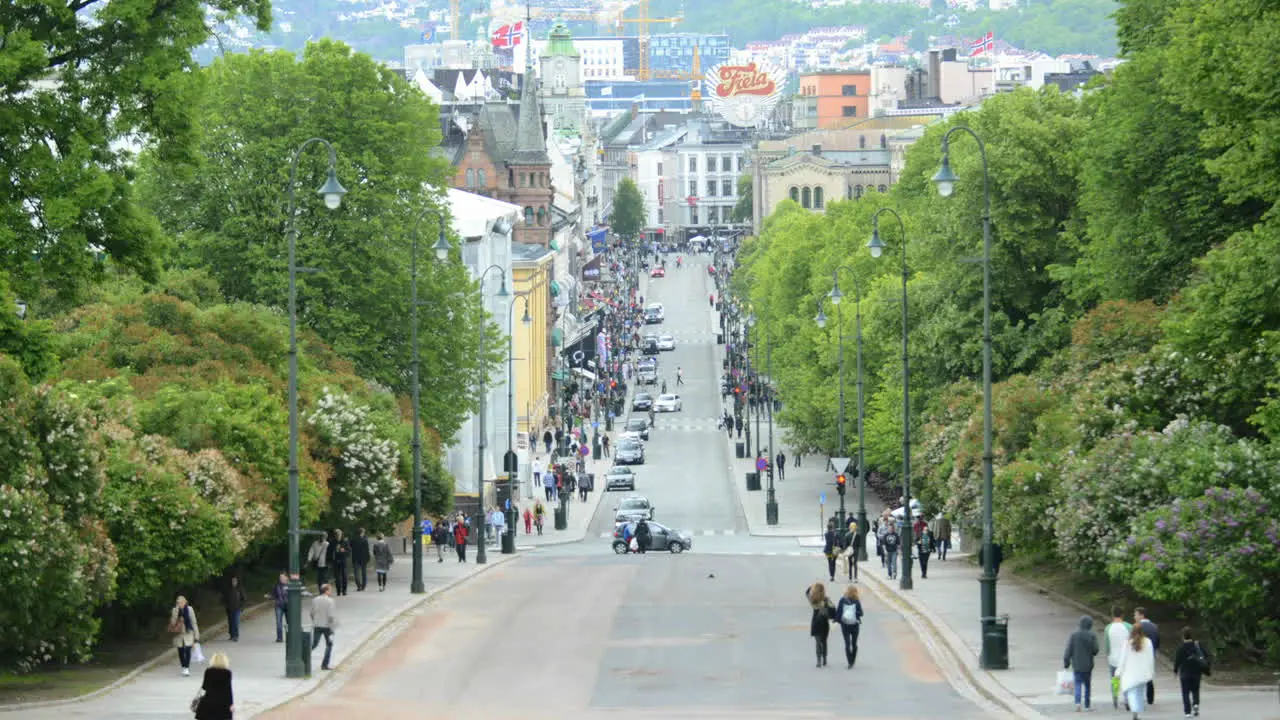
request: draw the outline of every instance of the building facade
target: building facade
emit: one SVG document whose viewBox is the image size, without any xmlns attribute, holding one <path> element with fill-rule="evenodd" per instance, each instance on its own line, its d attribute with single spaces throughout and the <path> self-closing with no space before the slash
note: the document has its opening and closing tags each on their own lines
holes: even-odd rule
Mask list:
<svg viewBox="0 0 1280 720">
<path fill-rule="evenodd" d="M 567 27 L 558 23 L 552 28 L 548 42 L 540 55 L 541 95 L 544 113 L 557 133 L 580 135 L 585 128 L 586 116 L 586 98 L 582 80 L 581 56 L 574 43 Z"/>
<path fill-rule="evenodd" d="M 840 127 L 869 116 L 869 97 L 872 85 L 870 71 L 840 72 L 825 71 L 801 74 L 796 107 L 801 108 L 803 115 L 793 118 L 797 128 L 814 129 L 830 129 Z"/>
<path fill-rule="evenodd" d="M 648 62 L 651 77 L 660 78 L 677 76 L 687 78 L 693 67 L 694 48 L 698 50 L 703 71 L 729 60 L 731 52 L 731 45 L 727 34 L 672 33 L 651 35 L 648 46 L 649 54 Z"/>
</svg>

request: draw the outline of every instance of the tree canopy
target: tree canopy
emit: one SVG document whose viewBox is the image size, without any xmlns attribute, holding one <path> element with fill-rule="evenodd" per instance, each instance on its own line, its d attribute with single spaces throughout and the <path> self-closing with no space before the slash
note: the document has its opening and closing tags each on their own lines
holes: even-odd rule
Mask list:
<svg viewBox="0 0 1280 720">
<path fill-rule="evenodd" d="M 636 238 L 646 223 L 644 199 L 634 181 L 629 178 L 625 178 L 619 183 L 615 196 L 613 209 L 610 218 L 611 229 L 615 235 L 621 238 Z"/>
</svg>

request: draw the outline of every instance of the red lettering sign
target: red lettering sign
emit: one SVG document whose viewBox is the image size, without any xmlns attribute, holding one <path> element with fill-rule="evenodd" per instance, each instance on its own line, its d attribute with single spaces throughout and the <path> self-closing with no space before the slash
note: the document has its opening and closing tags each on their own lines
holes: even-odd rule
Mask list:
<svg viewBox="0 0 1280 720">
<path fill-rule="evenodd" d="M 757 69 L 756 63 L 751 63 L 744 66 L 721 66 L 718 71 L 720 82 L 716 88 L 716 92 L 719 97 L 726 98 L 739 95 L 749 95 L 768 96 L 773 94 L 776 89 L 774 81 L 764 72 Z"/>
</svg>

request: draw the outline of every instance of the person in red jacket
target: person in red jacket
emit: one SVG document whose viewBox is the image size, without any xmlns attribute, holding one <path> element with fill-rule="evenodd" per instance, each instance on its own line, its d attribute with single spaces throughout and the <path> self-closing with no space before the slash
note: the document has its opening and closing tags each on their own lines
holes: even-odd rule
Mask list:
<svg viewBox="0 0 1280 720">
<path fill-rule="evenodd" d="M 532 532 L 533 513 L 527 506 L 523 514 L 523 520 L 527 535 L 531 534 Z"/>
<path fill-rule="evenodd" d="M 460 520 L 455 523 L 453 531 L 455 546 L 459 563 L 466 563 L 466 543 L 469 532 L 464 522 Z"/>
</svg>

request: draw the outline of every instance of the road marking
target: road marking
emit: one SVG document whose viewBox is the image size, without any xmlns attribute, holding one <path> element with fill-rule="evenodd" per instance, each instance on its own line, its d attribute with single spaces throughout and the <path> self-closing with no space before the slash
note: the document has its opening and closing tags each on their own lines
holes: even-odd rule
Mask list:
<svg viewBox="0 0 1280 720">
<path fill-rule="evenodd" d="M 696 537 L 723 536 L 734 536 L 739 533 L 733 529 L 722 529 L 720 530 L 701 530 L 689 532 L 689 535 Z M 599 538 L 614 538 L 613 533 L 603 532 L 599 534 Z"/>
</svg>

